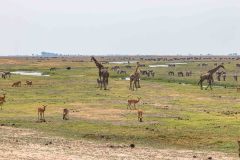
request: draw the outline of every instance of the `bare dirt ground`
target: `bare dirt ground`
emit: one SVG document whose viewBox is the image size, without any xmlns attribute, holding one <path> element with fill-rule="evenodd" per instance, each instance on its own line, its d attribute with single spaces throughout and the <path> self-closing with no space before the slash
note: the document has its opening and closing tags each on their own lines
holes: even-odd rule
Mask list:
<svg viewBox="0 0 240 160">
<path fill-rule="evenodd" d="M 67 140 L 63 138 L 57 137 L 46 136 L 42 133 L 37 132 L 32 130 L 15 128 L 11 127 L 1 126 L 0 129 L 0 159 L 21 159 L 28 160 L 33 159 L 38 160 L 42 159 L 49 160 L 53 159 L 62 160 L 67 160 L 84 159 L 88 160 L 119 159 L 129 159 L 133 160 L 148 159 L 159 159 L 163 160 L 170 159 L 182 160 L 193 159 L 208 159 L 210 156 L 213 159 L 229 159 L 227 160 L 235 159 L 239 159 L 235 156 L 238 156 L 219 152 L 196 151 L 190 150 L 159 149 L 156 149 L 136 146 L 135 148 L 131 148 L 127 145 L 118 145 L 97 143 L 84 140 Z"/>
</svg>

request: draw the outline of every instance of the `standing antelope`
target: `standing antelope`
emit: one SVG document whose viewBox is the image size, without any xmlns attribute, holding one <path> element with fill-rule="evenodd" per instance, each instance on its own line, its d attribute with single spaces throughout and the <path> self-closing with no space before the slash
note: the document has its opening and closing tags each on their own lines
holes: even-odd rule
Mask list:
<svg viewBox="0 0 240 160">
<path fill-rule="evenodd" d="M 43 105 L 43 107 L 39 107 L 38 110 L 38 120 L 44 120 L 45 120 L 44 113 L 46 109 L 47 106 Z M 39 118 L 40 115 L 40 119 Z"/>
<path fill-rule="evenodd" d="M 32 81 L 26 80 L 26 84 L 24 85 L 31 86 L 32 86 Z"/>
<path fill-rule="evenodd" d="M 136 109 L 135 105 L 140 101 L 141 97 L 138 97 L 138 100 L 128 100 L 128 104 L 127 109 L 130 108 L 131 110 L 131 104 L 134 104 L 134 108 Z"/>
<path fill-rule="evenodd" d="M 6 94 L 4 92 L 3 96 L 0 96 L 0 101 L 6 102 L 5 101 L 5 96 Z"/>
<path fill-rule="evenodd" d="M 138 110 L 137 114 L 138 112 L 138 120 L 139 122 L 143 122 L 142 118 L 143 120 L 143 111 L 142 110 Z"/>
<path fill-rule="evenodd" d="M 65 108 L 64 110 L 63 108 L 63 120 L 68 120 L 69 118 L 69 110 Z"/>
</svg>

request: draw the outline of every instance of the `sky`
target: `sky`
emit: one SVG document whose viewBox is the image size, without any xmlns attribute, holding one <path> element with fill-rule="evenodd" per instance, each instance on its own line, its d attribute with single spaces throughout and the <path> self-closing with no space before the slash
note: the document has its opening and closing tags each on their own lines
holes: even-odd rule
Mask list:
<svg viewBox="0 0 240 160">
<path fill-rule="evenodd" d="M 88 54 L 92 55 L 105 54 L 143 54 L 167 55 L 210 54 L 226 54 L 240 52 L 240 0 L 0 0 L 0 55 L 18 55 L 22 54 L 27 55 L 38 54 L 43 51 L 65 54 Z"/>
</svg>

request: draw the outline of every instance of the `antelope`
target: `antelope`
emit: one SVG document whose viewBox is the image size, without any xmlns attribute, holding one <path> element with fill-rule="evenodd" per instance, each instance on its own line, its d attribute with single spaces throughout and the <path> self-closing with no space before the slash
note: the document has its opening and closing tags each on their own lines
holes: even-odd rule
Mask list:
<svg viewBox="0 0 240 160">
<path fill-rule="evenodd" d="M 69 110 L 65 108 L 64 110 L 63 108 L 63 120 L 68 120 L 69 118 L 68 114 L 69 116 Z"/>
<path fill-rule="evenodd" d="M 6 102 L 5 101 L 5 96 L 6 94 L 4 92 L 3 96 L 0 96 L 0 101 Z"/>
<path fill-rule="evenodd" d="M 42 106 L 44 107 L 39 107 L 38 110 L 38 120 L 44 120 L 45 120 L 44 113 L 46 109 L 47 106 L 45 105 Z M 40 115 L 40 119 L 39 118 Z"/>
<path fill-rule="evenodd" d="M 17 87 L 21 86 L 21 81 L 16 81 L 18 82 L 14 82 L 12 85 L 12 87 Z"/>
<path fill-rule="evenodd" d="M 143 111 L 142 110 L 138 110 L 137 114 L 138 112 L 138 120 L 139 122 L 143 122 L 142 118 L 143 120 Z"/>
<path fill-rule="evenodd" d="M 32 81 L 27 80 L 25 85 L 32 86 Z"/>
<path fill-rule="evenodd" d="M 141 97 L 138 97 L 138 100 L 128 100 L 128 105 L 127 109 L 130 108 L 131 110 L 131 104 L 134 104 L 134 108 L 136 109 L 135 105 L 140 101 Z"/>
</svg>

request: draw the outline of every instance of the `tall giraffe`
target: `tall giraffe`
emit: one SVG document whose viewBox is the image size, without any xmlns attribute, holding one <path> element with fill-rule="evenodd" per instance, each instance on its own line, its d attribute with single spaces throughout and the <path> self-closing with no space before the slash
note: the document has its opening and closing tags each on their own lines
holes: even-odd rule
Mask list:
<svg viewBox="0 0 240 160">
<path fill-rule="evenodd" d="M 103 84 L 104 88 L 105 91 L 108 84 L 108 81 L 109 73 L 107 68 L 106 68 L 100 63 L 95 59 L 96 58 L 92 56 L 91 59 L 92 60 L 94 61 L 96 65 L 99 70 L 99 76 L 101 84 L 101 88 L 102 90 L 102 86 Z"/>
<path fill-rule="evenodd" d="M 140 74 L 139 70 L 138 70 L 140 66 L 139 63 L 140 62 L 137 62 L 137 66 L 134 73 L 130 75 L 130 85 L 129 89 L 134 90 L 134 85 L 136 89 L 139 88 L 140 88 L 140 84 L 139 80 L 140 78 Z"/>
<path fill-rule="evenodd" d="M 209 86 L 212 90 L 212 85 L 211 87 L 213 80 L 213 75 L 217 70 L 221 68 L 225 69 L 223 65 L 220 65 L 210 70 L 206 73 L 201 75 L 200 78 L 200 82 L 199 80 L 198 85 L 200 85 L 201 89 L 203 89 L 202 84 L 204 80 L 207 80 L 208 81 L 208 85 L 206 89 L 208 89 Z"/>
<path fill-rule="evenodd" d="M 94 61 L 96 65 L 99 70 L 99 77 L 101 81 L 101 69 L 103 69 L 105 67 L 95 59 L 96 58 L 92 56 L 91 59 L 92 60 Z"/>
</svg>

